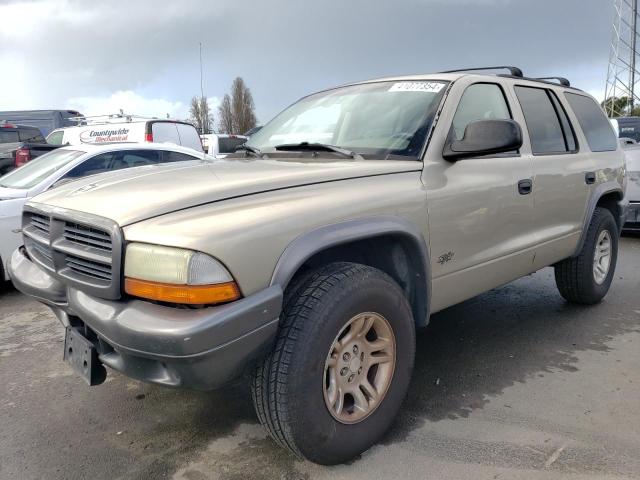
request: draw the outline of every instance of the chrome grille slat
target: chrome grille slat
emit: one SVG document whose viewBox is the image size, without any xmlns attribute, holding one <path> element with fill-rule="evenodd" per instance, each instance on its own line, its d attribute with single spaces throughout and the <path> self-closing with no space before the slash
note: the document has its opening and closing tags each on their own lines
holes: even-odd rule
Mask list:
<svg viewBox="0 0 640 480">
<path fill-rule="evenodd" d="M 100 231 L 94 228 L 76 224 L 66 224 L 64 228 L 64 237 L 68 240 L 72 242 L 103 249 L 103 250 L 112 251 L 112 243 L 110 235 L 108 233 Z"/>
<path fill-rule="evenodd" d="M 72 270 L 95 277 L 98 277 L 105 280 L 111 280 L 112 276 L 111 268 L 95 262 L 86 261 L 74 256 L 67 256 L 65 260 L 67 266 Z"/>
<path fill-rule="evenodd" d="M 35 228 L 44 232 L 48 235 L 50 231 L 50 218 L 39 215 L 33 214 L 30 219 L 31 221 L 31 225 Z"/>
</svg>

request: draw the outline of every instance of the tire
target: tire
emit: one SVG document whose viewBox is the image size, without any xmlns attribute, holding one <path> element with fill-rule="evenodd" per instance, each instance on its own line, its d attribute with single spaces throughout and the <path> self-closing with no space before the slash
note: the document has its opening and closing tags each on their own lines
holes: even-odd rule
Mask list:
<svg viewBox="0 0 640 480">
<path fill-rule="evenodd" d="M 566 259 L 555 265 L 555 274 L 556 284 L 560 293 L 567 301 L 578 304 L 590 305 L 600 302 L 608 292 L 614 275 L 618 252 L 619 230 L 612 214 L 608 209 L 597 207 L 594 212 L 586 234 L 585 241 L 581 250 L 577 256 Z M 604 267 L 595 270 L 597 252 L 596 247 L 602 252 L 603 242 L 605 238 L 609 238 L 609 254 L 608 267 L 604 273 Z"/>
<path fill-rule="evenodd" d="M 353 263 L 333 263 L 307 274 L 291 288 L 285 298 L 279 331 L 273 349 L 256 368 L 252 383 L 252 397 L 259 420 L 276 442 L 299 457 L 324 465 L 332 465 L 349 461 L 372 446 L 388 429 L 399 410 L 408 388 L 413 368 L 415 349 L 415 325 L 409 304 L 400 287 L 384 272 L 371 267 Z M 369 386 L 376 385 L 371 396 L 358 386 L 359 395 L 341 394 L 331 387 L 330 377 L 352 389 L 366 378 Z M 365 402 L 368 408 L 356 409 L 356 396 Z M 368 347 L 374 344 L 386 348 L 375 353 Z M 345 350 L 335 350 L 336 345 L 343 345 Z M 349 364 L 345 360 L 352 351 Z M 341 400 L 331 402 L 332 396 Z M 361 336 L 354 336 L 356 332 L 363 332 Z M 361 350 L 355 349 L 359 341 Z"/>
</svg>

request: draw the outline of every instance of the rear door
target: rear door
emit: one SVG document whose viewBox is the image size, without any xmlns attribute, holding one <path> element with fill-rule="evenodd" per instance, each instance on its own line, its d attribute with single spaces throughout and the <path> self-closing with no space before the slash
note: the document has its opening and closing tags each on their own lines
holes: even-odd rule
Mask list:
<svg viewBox="0 0 640 480">
<path fill-rule="evenodd" d="M 585 175 L 592 167 L 592 159 L 576 138 L 575 129 L 568 117 L 566 107 L 553 89 L 528 85 L 514 85 L 514 92 L 525 120 L 533 166 L 533 198 L 535 203 L 534 226 L 538 244 L 534 266 L 538 269 L 563 259 L 574 252 L 580 236 L 588 196 L 590 189 L 585 179 Z"/>
</svg>

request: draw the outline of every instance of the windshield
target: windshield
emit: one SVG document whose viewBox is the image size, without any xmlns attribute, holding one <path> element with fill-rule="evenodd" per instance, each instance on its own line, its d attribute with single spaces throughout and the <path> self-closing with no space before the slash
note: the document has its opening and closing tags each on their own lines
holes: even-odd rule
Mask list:
<svg viewBox="0 0 640 480">
<path fill-rule="evenodd" d="M 340 147 L 371 158 L 384 158 L 390 155 L 416 158 L 420 156 L 427 135 L 447 82 L 441 81 L 405 81 L 401 82 L 378 82 L 344 87 L 318 93 L 302 99 L 285 110 L 246 141 L 248 146 L 259 149 L 263 153 L 275 152 L 277 146 L 285 144 L 297 144 L 302 142 L 327 144 Z"/>
<path fill-rule="evenodd" d="M 36 185 L 56 171 L 87 152 L 72 150 L 66 150 L 58 149 L 50 152 L 1 177 L 0 178 L 0 187 L 4 187 L 20 189 L 27 189 Z"/>
</svg>

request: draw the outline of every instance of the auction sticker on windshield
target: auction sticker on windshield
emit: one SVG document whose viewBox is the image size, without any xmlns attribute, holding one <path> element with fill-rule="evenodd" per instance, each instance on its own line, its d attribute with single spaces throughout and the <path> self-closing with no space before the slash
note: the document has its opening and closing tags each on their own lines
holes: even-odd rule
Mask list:
<svg viewBox="0 0 640 480">
<path fill-rule="evenodd" d="M 436 82 L 407 81 L 409 82 L 399 82 L 395 83 L 390 87 L 388 91 L 393 92 L 419 92 L 436 93 L 440 91 L 445 85 L 446 83 Z"/>
</svg>

